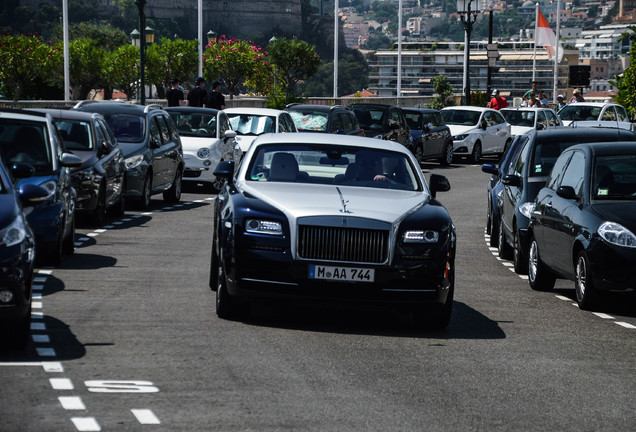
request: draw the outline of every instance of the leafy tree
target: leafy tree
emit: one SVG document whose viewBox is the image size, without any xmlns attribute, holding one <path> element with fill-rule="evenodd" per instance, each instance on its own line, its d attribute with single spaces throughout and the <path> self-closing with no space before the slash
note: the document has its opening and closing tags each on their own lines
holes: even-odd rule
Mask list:
<svg viewBox="0 0 636 432">
<path fill-rule="evenodd" d="M 369 83 L 369 67 L 367 62 L 363 55 L 358 50 L 352 49 L 347 49 L 341 55 L 338 64 L 338 93 L 342 95 L 351 94 L 368 87 Z M 307 80 L 303 87 L 303 93 L 319 97 L 328 97 L 333 95 L 333 61 L 321 63 L 316 73 L 311 78 Z"/>
<path fill-rule="evenodd" d="M 636 118 L 636 26 L 628 26 L 629 31 L 624 33 L 619 37 L 618 41 L 622 41 L 626 39 L 631 41 L 632 45 L 629 53 L 630 57 L 630 66 L 625 70 L 621 76 L 617 76 L 615 80 L 609 82 L 618 89 L 615 101 L 625 107 L 632 120 Z"/>
<path fill-rule="evenodd" d="M 169 87 L 169 83 L 172 78 L 178 78 L 182 81 L 185 81 L 196 73 L 198 63 L 197 44 L 197 40 L 189 40 L 161 38 L 159 42 L 148 47 L 146 51 L 146 58 L 149 83 L 156 85 L 159 92 L 159 96 L 163 97 L 162 90 Z"/>
<path fill-rule="evenodd" d="M 84 38 L 91 39 L 97 44 L 95 45 L 104 49 L 104 50 L 111 51 L 122 45 L 130 44 L 130 40 L 127 34 L 123 31 L 105 22 L 94 23 L 90 22 L 84 22 L 76 24 L 69 25 L 69 40 Z M 63 40 L 63 29 L 60 24 L 54 31 L 54 38 L 57 42 Z"/>
<path fill-rule="evenodd" d="M 22 95 L 28 84 L 40 78 L 45 79 L 50 76 L 52 71 L 59 67 L 62 62 L 62 54 L 60 46 L 54 46 L 51 42 L 46 43 L 37 35 L 22 35 L 12 36 L 5 32 L 0 38 L 0 73 L 0 81 L 4 82 L 6 90 L 13 92 L 13 100 L 17 101 Z"/>
<path fill-rule="evenodd" d="M 446 75 L 439 75 L 433 78 L 433 86 L 434 92 L 438 95 L 434 97 L 429 105 L 430 108 L 441 109 L 447 106 L 452 106 L 456 104 L 453 98 L 453 91 L 452 87 L 449 82 Z"/>
<path fill-rule="evenodd" d="M 204 76 L 208 81 L 221 80 L 229 92 L 232 100 L 236 90 L 243 85 L 260 85 L 264 81 L 258 77 L 269 75 L 269 68 L 266 59 L 266 54 L 260 46 L 255 45 L 248 41 L 235 38 L 227 38 L 223 34 L 216 43 L 208 44 L 204 53 Z M 256 92 L 263 89 L 255 88 Z"/>
<path fill-rule="evenodd" d="M 81 38 L 69 41 L 69 65 L 70 83 L 73 90 L 73 98 L 77 100 L 82 100 L 86 99 L 90 91 L 102 80 L 103 72 L 103 60 L 105 56 L 105 51 L 99 47 L 94 39 Z"/>
<path fill-rule="evenodd" d="M 304 41 L 293 38 L 294 39 L 277 38 L 268 46 L 269 54 L 269 58 L 275 69 L 275 74 L 277 82 L 281 85 L 284 90 L 287 104 L 297 96 L 296 87 L 299 82 L 309 79 L 317 70 L 320 64 L 320 58 L 317 53 L 315 47 Z"/>
<path fill-rule="evenodd" d="M 110 87 L 120 89 L 127 95 L 127 100 L 131 100 L 135 93 L 138 86 L 139 67 L 139 48 L 129 44 L 121 46 L 115 50 L 106 54 L 104 73 L 105 78 Z"/>
</svg>

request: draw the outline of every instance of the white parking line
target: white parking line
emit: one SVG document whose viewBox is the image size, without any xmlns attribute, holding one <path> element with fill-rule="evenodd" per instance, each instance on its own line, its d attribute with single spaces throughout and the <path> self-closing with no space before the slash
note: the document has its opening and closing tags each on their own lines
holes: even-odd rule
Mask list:
<svg viewBox="0 0 636 432">
<path fill-rule="evenodd" d="M 56 355 L 56 353 L 54 349 L 52 348 L 36 348 L 36 349 L 38 356 L 43 357 L 55 357 Z"/>
<path fill-rule="evenodd" d="M 561 300 L 566 301 L 570 301 L 570 298 L 563 296 L 559 295 L 555 295 L 555 297 Z"/>
<path fill-rule="evenodd" d="M 93 232 L 89 233 L 86 235 L 90 237 L 95 237 L 99 235 L 99 233 Z"/>
<path fill-rule="evenodd" d="M 47 278 L 46 277 L 42 277 L 36 276 L 35 278 L 34 276 L 33 282 L 37 282 L 38 283 L 42 282 L 46 282 Z"/>
<path fill-rule="evenodd" d="M 43 335 L 35 334 L 31 336 L 34 343 L 50 343 L 50 337 L 47 335 Z"/>
<path fill-rule="evenodd" d="M 616 324 L 625 328 L 632 329 L 636 329 L 636 326 L 633 325 L 628 323 L 623 322 L 615 321 Z"/>
<path fill-rule="evenodd" d="M 53 389 L 56 390 L 73 390 L 74 386 L 71 380 L 67 378 L 51 378 L 49 380 Z"/>
<path fill-rule="evenodd" d="M 40 330 L 38 331 L 46 330 L 46 326 L 45 323 L 41 322 L 32 322 L 30 325 L 31 330 Z"/>
<path fill-rule="evenodd" d="M 86 407 L 83 402 L 81 398 L 76 396 L 60 396 L 58 398 L 63 408 L 67 410 L 86 410 Z"/>
<path fill-rule="evenodd" d="M 87 432 L 98 431 L 102 431 L 100 426 L 94 417 L 74 417 L 70 419 L 76 427 L 78 431 Z"/>
<path fill-rule="evenodd" d="M 47 361 L 41 363 L 43 367 L 46 372 L 55 373 L 60 373 L 64 372 L 64 368 L 60 362 L 45 362 Z"/>
<path fill-rule="evenodd" d="M 52 270 L 42 269 L 41 268 L 38 272 L 39 274 L 48 275 L 52 274 Z"/>
<path fill-rule="evenodd" d="M 150 409 L 131 409 L 131 411 L 136 417 L 140 424 L 160 424 L 160 420 L 156 416 Z"/>
<path fill-rule="evenodd" d="M 42 302 L 32 302 L 32 309 L 42 309 Z"/>
<path fill-rule="evenodd" d="M 609 315 L 602 313 L 594 312 L 592 313 L 600 318 L 605 319 L 615 319 L 615 318 Z"/>
</svg>

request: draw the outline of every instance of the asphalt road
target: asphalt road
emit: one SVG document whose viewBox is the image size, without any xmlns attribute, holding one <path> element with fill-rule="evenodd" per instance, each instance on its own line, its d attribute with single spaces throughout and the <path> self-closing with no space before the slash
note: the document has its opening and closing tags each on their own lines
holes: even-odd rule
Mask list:
<svg viewBox="0 0 636 432">
<path fill-rule="evenodd" d="M 559 280 L 553 293 L 536 292 L 489 248 L 484 232 L 487 176 L 476 166 L 455 164 L 448 168 L 426 163 L 423 170 L 448 175 L 453 189 L 438 196 L 450 211 L 457 228 L 458 242 L 455 303 L 451 324 L 445 332 L 417 332 L 406 317 L 388 311 L 357 308 L 255 305 L 247 322 L 222 321 L 215 316 L 214 295 L 208 287 L 213 195 L 189 188 L 178 206 L 168 206 L 156 195 L 148 212 L 133 210 L 101 229 L 78 226 L 76 253 L 57 268 L 39 269 L 34 296 L 33 342 L 23 351 L 0 351 L 0 431 L 285 431 L 636 431 L 636 302 L 633 297 L 610 297 L 596 314 L 576 308 L 572 282 Z"/>
</svg>

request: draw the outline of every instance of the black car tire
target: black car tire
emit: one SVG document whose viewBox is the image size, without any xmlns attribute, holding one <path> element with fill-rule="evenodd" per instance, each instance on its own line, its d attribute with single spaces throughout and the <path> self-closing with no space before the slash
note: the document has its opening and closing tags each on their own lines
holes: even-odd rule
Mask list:
<svg viewBox="0 0 636 432">
<path fill-rule="evenodd" d="M 92 217 L 91 221 L 94 226 L 99 227 L 103 225 L 106 219 L 106 186 L 102 183 L 98 191 L 96 208 L 93 211 L 91 215 Z"/>
<path fill-rule="evenodd" d="M 219 264 L 217 269 L 218 275 L 218 281 L 216 293 L 216 313 L 219 318 L 229 320 L 234 320 L 238 319 L 240 315 L 239 310 L 239 306 L 236 299 L 232 296 L 231 296 L 227 290 L 227 282 L 225 274 L 224 275 L 223 265 L 219 259 Z"/>
<path fill-rule="evenodd" d="M 66 238 L 63 240 L 62 250 L 64 254 L 71 255 L 75 252 L 75 218 L 73 215 L 71 223 L 70 231 Z"/>
<path fill-rule="evenodd" d="M 578 254 L 576 264 L 575 292 L 576 296 L 576 300 L 580 308 L 584 310 L 593 310 L 598 300 L 598 293 L 594 285 L 593 279 L 591 274 L 589 258 L 587 256 L 583 251 Z"/>
<path fill-rule="evenodd" d="M 31 308 L 30 306 L 25 317 L 15 324 L 15 331 L 11 331 L 8 335 L 8 341 L 10 346 L 14 348 L 20 349 L 25 347 L 28 343 L 30 339 L 31 333 Z"/>
<path fill-rule="evenodd" d="M 146 175 L 142 192 L 142 194 L 139 200 L 139 205 L 141 209 L 146 209 L 150 206 L 152 186 L 152 174 L 149 170 Z"/>
<path fill-rule="evenodd" d="M 448 294 L 444 304 L 425 307 L 421 309 L 414 311 L 413 318 L 415 326 L 422 329 L 443 330 L 448 327 L 452 313 L 454 298 L 454 275 L 451 275 L 451 282 Z"/>
<path fill-rule="evenodd" d="M 556 276 L 545 266 L 541 260 L 538 247 L 536 240 L 532 237 L 530 248 L 528 255 L 528 279 L 531 289 L 538 291 L 548 291 L 552 290 L 556 281 Z"/>
<path fill-rule="evenodd" d="M 499 258 L 507 260 L 513 259 L 513 250 L 511 246 L 507 242 L 505 238 L 505 233 L 503 227 L 503 222 L 500 217 L 500 222 L 498 226 L 498 254 Z"/>
<path fill-rule="evenodd" d="M 415 146 L 415 150 L 414 155 L 418 163 L 419 165 L 420 163 L 420 166 L 423 161 L 423 144 L 420 140 Z"/>
<path fill-rule="evenodd" d="M 440 159 L 440 165 L 445 166 L 450 166 L 453 160 L 453 145 L 452 141 L 448 143 L 447 143 L 444 149 L 444 153 Z"/>
<path fill-rule="evenodd" d="M 525 253 L 521 248 L 521 244 L 520 239 L 519 232 L 516 225 L 513 230 L 513 236 L 514 234 L 513 243 L 514 244 L 513 251 L 513 257 L 514 269 L 517 274 L 526 275 L 528 272 L 528 260 Z"/>
<path fill-rule="evenodd" d="M 476 164 L 480 163 L 482 153 L 481 144 L 478 140 L 473 146 L 473 150 L 470 157 L 471 162 Z"/>
<path fill-rule="evenodd" d="M 217 246 L 216 235 L 213 236 L 212 246 L 210 267 L 210 271 L 209 286 L 211 290 L 216 292 L 218 288 L 218 277 L 219 261 L 219 257 L 216 251 Z"/>
<path fill-rule="evenodd" d="M 182 183 L 182 171 L 180 167 L 177 170 L 171 187 L 163 193 L 163 199 L 167 202 L 174 203 L 179 201 L 181 197 Z"/>
<path fill-rule="evenodd" d="M 62 262 L 64 238 L 63 237 L 63 229 L 61 229 L 59 233 L 56 241 L 52 243 L 45 243 L 37 247 L 36 256 L 36 261 L 45 265 L 55 266 L 59 266 Z"/>
</svg>

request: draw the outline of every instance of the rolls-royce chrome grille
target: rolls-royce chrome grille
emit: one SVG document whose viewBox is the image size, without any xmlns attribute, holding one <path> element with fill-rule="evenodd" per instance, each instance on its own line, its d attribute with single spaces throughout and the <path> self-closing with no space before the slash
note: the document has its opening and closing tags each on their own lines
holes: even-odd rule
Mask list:
<svg viewBox="0 0 636 432">
<path fill-rule="evenodd" d="M 333 261 L 369 263 L 382 263 L 386 261 L 388 256 L 388 231 L 352 228 L 313 226 L 301 226 L 299 227 L 298 244 L 298 254 L 300 258 Z"/>
</svg>

